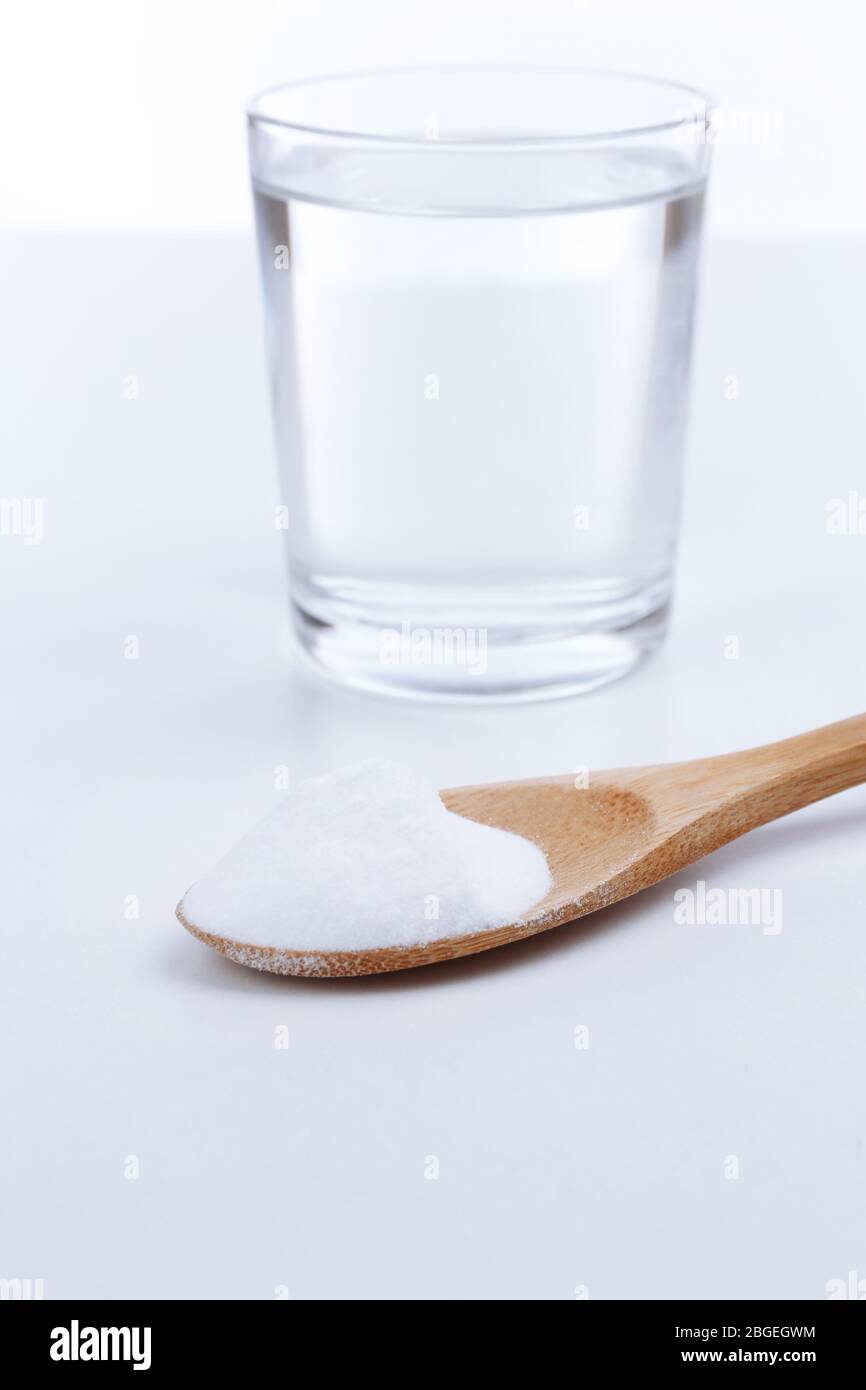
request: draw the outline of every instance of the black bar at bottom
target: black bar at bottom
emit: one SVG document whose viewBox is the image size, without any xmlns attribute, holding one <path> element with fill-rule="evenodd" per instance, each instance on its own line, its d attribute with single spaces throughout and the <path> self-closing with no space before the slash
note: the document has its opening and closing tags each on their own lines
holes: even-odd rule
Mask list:
<svg viewBox="0 0 866 1390">
<path fill-rule="evenodd" d="M 63 1300 L 45 1302 L 8 1299 L 0 1302 L 0 1346 L 13 1347 L 15 1368 L 67 1375 L 83 1372 L 95 1376 L 100 1369 L 157 1376 L 186 1368 L 225 1375 L 265 1370 L 291 1374 L 296 1355 L 322 1354 L 322 1363 L 332 1374 L 335 1349 L 349 1348 L 356 1364 L 392 1354 L 375 1344 L 379 1336 L 389 1340 L 396 1329 L 405 1354 L 407 1337 L 418 1336 L 424 1372 L 435 1366 L 437 1346 L 452 1371 L 455 1353 L 441 1321 L 431 1325 L 403 1310 L 391 1333 L 384 1332 L 393 1314 L 363 1312 L 363 1341 L 355 1342 L 350 1306 L 324 1315 L 328 1320 L 338 1317 L 341 1334 L 321 1337 L 329 1325 L 302 1302 L 107 1301 Z M 611 1371 L 689 1369 L 710 1365 L 753 1367 L 810 1366 L 825 1372 L 856 1364 L 866 1328 L 865 1302 L 842 1299 L 828 1302 L 683 1301 L 630 1302 L 574 1301 L 554 1330 L 580 1338 L 573 1345 L 578 1364 Z M 485 1330 L 476 1323 L 474 1334 L 486 1343 Z M 528 1350 L 518 1323 L 513 1333 Z"/>
</svg>

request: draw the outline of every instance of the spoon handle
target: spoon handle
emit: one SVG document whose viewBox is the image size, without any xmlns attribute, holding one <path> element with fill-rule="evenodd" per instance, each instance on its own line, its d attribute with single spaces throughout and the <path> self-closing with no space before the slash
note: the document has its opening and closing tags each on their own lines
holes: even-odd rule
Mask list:
<svg viewBox="0 0 866 1390">
<path fill-rule="evenodd" d="M 789 739 L 748 750 L 675 765 L 665 779 L 658 776 L 662 769 L 636 769 L 633 784 L 637 790 L 644 781 L 657 806 L 661 803 L 672 823 L 681 826 L 705 820 L 709 838 L 721 843 L 831 795 L 866 782 L 866 715 L 859 715 Z"/>
<path fill-rule="evenodd" d="M 763 789 L 785 798 L 791 811 L 866 781 L 866 715 L 862 714 L 779 742 L 712 760 L 733 792 Z"/>
</svg>

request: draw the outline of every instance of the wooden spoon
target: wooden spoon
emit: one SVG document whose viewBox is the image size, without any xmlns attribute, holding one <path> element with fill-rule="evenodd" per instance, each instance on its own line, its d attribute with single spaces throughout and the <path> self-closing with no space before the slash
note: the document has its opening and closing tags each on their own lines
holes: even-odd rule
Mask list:
<svg viewBox="0 0 866 1390">
<path fill-rule="evenodd" d="M 546 853 L 553 880 L 550 893 L 519 921 L 492 930 L 441 939 L 422 946 L 319 953 L 243 944 L 210 934 L 186 918 L 180 904 L 177 917 L 194 935 L 229 958 L 257 969 L 283 974 L 334 977 L 382 973 L 440 962 L 502 946 L 577 919 L 649 887 L 750 830 L 866 780 L 866 714 L 800 736 L 747 751 L 690 762 L 593 773 L 584 787 L 571 775 L 458 788 L 440 793 L 445 806 L 464 817 L 519 834 L 537 843 Z"/>
</svg>

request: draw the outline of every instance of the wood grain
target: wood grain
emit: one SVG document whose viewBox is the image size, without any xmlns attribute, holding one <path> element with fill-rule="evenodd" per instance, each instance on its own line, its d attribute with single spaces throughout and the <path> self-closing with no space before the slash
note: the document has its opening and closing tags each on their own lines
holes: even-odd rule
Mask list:
<svg viewBox="0 0 866 1390">
<path fill-rule="evenodd" d="M 182 902 L 176 911 L 180 921 L 193 935 L 231 959 L 252 968 L 276 973 L 327 978 L 375 974 L 433 964 L 505 945 L 575 920 L 647 888 L 748 831 L 866 780 L 866 714 L 783 741 L 746 751 L 683 763 L 592 773 L 583 788 L 570 775 L 454 789 L 440 793 L 447 808 L 465 817 L 523 835 L 545 850 L 554 883 L 547 897 L 518 922 L 488 931 L 447 938 L 416 947 L 342 952 L 293 951 L 241 943 L 212 935 L 185 916 Z"/>
</svg>

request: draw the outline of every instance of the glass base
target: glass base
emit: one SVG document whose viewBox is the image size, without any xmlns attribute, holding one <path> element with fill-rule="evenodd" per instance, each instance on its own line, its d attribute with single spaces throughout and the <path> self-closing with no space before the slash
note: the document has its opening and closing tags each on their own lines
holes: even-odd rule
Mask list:
<svg viewBox="0 0 866 1390">
<path fill-rule="evenodd" d="M 661 643 L 667 626 L 670 592 L 669 577 L 637 588 L 621 583 L 598 583 L 473 594 L 471 624 L 467 622 L 467 595 L 464 589 L 458 611 L 455 594 L 400 586 L 312 583 L 293 575 L 293 624 L 301 649 L 319 670 L 343 684 L 395 697 L 450 702 L 507 703 L 567 697 L 590 691 L 628 674 Z"/>
</svg>

